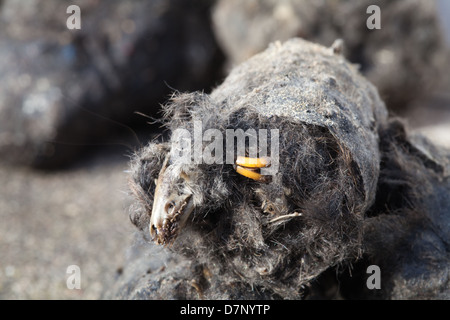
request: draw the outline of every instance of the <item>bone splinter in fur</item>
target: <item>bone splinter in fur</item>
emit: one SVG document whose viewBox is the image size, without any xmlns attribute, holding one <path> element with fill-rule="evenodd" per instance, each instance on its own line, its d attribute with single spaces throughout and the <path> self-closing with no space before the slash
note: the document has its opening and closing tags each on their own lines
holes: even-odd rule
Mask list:
<svg viewBox="0 0 450 320">
<path fill-rule="evenodd" d="M 269 223 L 273 223 L 278 222 L 289 219 L 296 217 L 302 216 L 302 213 L 296 212 L 295 212 L 291 214 L 288 214 L 274 218 L 269 221 Z"/>
</svg>

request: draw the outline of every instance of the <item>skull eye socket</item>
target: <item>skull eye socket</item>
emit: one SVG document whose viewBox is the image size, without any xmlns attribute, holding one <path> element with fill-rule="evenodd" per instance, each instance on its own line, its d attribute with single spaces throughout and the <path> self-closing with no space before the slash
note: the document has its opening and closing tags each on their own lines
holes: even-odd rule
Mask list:
<svg viewBox="0 0 450 320">
<path fill-rule="evenodd" d="M 171 201 L 167 203 L 166 202 L 165 209 L 166 213 L 169 214 L 170 214 L 175 207 L 175 202 Z"/>
<path fill-rule="evenodd" d="M 269 204 L 266 209 L 266 211 L 272 214 L 275 212 L 275 209 L 273 205 L 271 204 Z"/>
</svg>

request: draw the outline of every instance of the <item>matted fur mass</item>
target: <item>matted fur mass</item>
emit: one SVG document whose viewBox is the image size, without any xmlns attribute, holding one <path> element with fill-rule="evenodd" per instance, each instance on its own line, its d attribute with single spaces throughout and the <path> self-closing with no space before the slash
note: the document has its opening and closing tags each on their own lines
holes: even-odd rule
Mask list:
<svg viewBox="0 0 450 320">
<path fill-rule="evenodd" d="M 414 188 L 409 169 L 417 167 L 425 175 L 439 167 L 408 143 L 402 125 L 388 120 L 386 110 L 374 87 L 359 74 L 355 67 L 329 49 L 298 39 L 294 39 L 282 44 L 276 44 L 233 70 L 227 79 L 209 95 L 198 93 L 176 94 L 164 108 L 164 121 L 169 133 L 178 128 L 189 130 L 193 138 L 194 121 L 201 121 L 204 130 L 212 128 L 223 132 L 227 129 L 279 129 L 280 161 L 279 170 L 270 183 L 257 182 L 238 175 L 230 164 L 197 164 L 183 165 L 182 170 L 195 178 L 193 190 L 196 206 L 192 217 L 169 249 L 182 254 L 206 268 L 217 277 L 214 282 L 204 286 L 203 297 L 214 296 L 221 284 L 239 283 L 285 298 L 302 298 L 312 281 L 331 268 L 341 269 L 363 257 L 382 262 L 376 242 L 384 238 L 372 230 L 382 229 L 375 219 L 396 216 L 396 210 L 403 213 L 420 210 L 420 193 L 427 184 Z M 129 184 L 138 202 L 130 209 L 130 220 L 148 236 L 149 225 L 156 179 L 171 147 L 170 138 L 163 142 L 154 141 L 137 152 L 131 162 L 132 176 Z M 276 218 L 298 212 L 281 220 Z M 406 164 L 395 164 L 405 158 Z M 210 142 L 202 142 L 204 147 Z"/>
<path fill-rule="evenodd" d="M 227 128 L 280 128 L 280 171 L 271 183 L 265 184 L 249 180 L 235 173 L 231 165 L 209 165 L 203 164 L 187 169 L 198 171 L 200 192 L 205 195 L 204 204 L 194 212 L 194 217 L 173 245 L 172 250 L 185 253 L 204 263 L 212 263 L 219 267 L 217 271 L 225 277 L 241 277 L 251 284 L 270 288 L 281 295 L 294 296 L 299 293 L 291 289 L 292 293 L 286 289 L 300 287 L 329 267 L 348 258 L 357 258 L 360 250 L 364 199 L 362 190 L 362 179 L 347 150 L 324 128 L 273 117 L 269 119 L 261 118 L 256 114 L 240 110 L 239 114 L 224 120 Z M 143 212 L 133 210 L 132 221 L 144 231 L 148 231 L 148 222 L 151 211 L 154 183 L 162 163 L 164 146 L 151 144 L 134 159 L 134 179 L 131 187 L 143 206 Z M 278 223 L 269 223 L 273 218 L 298 211 L 302 216 Z M 200 104 L 195 107 L 197 112 L 203 108 Z M 269 205 L 275 208 L 273 213 L 268 210 Z M 176 122 L 181 120 L 177 117 L 170 118 Z M 210 122 L 220 127 L 222 123 Z"/>
</svg>

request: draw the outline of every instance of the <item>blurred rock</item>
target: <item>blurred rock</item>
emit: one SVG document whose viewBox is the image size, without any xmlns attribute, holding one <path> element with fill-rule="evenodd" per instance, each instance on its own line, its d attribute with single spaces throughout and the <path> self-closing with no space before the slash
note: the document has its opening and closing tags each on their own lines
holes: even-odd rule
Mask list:
<svg viewBox="0 0 450 320">
<path fill-rule="evenodd" d="M 238 0 L 220 0 L 214 8 L 213 20 L 217 37 L 232 65 L 236 64 L 265 49 L 269 43 L 278 40 L 284 41 L 292 37 L 301 37 L 328 46 L 336 39 L 340 38 L 344 40 L 344 54 L 351 62 L 359 64 L 364 75 L 378 87 L 381 96 L 391 110 L 397 111 L 408 107 L 409 102 L 430 93 L 445 73 L 442 66 L 448 58 L 434 1 L 406 0 L 356 0 L 352 1 L 334 0 L 317 1 L 309 0 L 252 0 L 243 2 Z M 366 25 L 367 19 L 372 15 L 365 12 L 370 5 L 378 5 L 381 11 L 381 29 L 369 30 Z"/>
<path fill-rule="evenodd" d="M 158 116 L 159 104 L 165 101 L 173 88 L 181 91 L 194 90 L 208 90 L 218 75 L 222 56 L 215 42 L 210 26 L 210 7 L 212 2 L 199 0 L 106 1 L 84 0 L 76 2 L 81 10 L 81 30 L 69 30 L 66 26 L 66 21 L 71 14 L 65 13 L 70 1 L 27 1 L 7 0 L 0 3 L 0 160 L 43 167 L 52 167 L 66 164 L 82 150 L 80 146 L 115 140 L 114 135 L 133 134 L 124 126 L 133 126 L 137 122 L 144 125 L 148 119 L 135 115 L 136 111 L 152 116 Z"/>
</svg>

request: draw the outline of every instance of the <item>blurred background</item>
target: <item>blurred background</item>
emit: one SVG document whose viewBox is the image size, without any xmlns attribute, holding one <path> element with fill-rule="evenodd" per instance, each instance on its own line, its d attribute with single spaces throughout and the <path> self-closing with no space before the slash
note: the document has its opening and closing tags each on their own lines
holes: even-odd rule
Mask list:
<svg viewBox="0 0 450 320">
<path fill-rule="evenodd" d="M 210 91 L 222 81 L 232 67 L 266 48 L 270 42 L 300 37 L 329 46 L 339 37 L 345 41 L 344 53 L 378 89 L 391 114 L 405 118 L 411 129 L 423 133 L 443 149 L 450 146 L 450 1 L 392 0 L 216 0 L 71 0 L 0 0 L 0 299 L 101 299 L 121 270 L 135 231 L 128 218 L 128 209 L 133 199 L 128 195 L 127 178 L 128 162 L 134 151 L 161 133 L 159 106 L 167 101 L 174 91 Z M 67 269 L 71 265 L 79 265 L 81 272 L 81 290 L 67 289 Z M 380 7 L 381 29 L 368 30 L 366 23 L 371 14 L 365 11 L 374 4 Z M 81 29 L 68 29 L 66 22 L 73 14 L 66 11 L 71 4 L 80 7 Z"/>
</svg>

